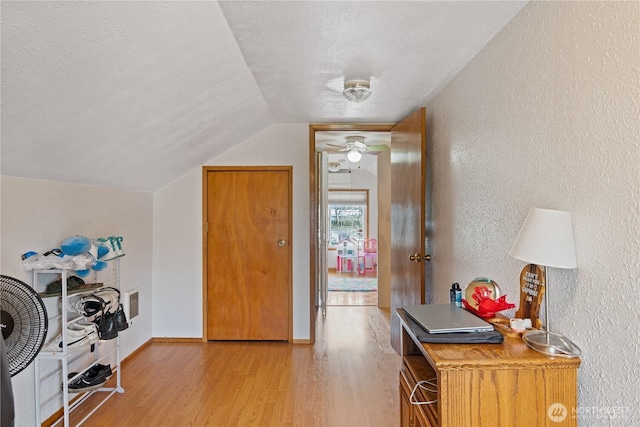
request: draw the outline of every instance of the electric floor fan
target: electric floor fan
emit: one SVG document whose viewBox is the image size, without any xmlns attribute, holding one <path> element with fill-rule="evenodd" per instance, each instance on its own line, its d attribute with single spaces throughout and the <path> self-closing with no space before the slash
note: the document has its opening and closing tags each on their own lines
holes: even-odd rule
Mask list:
<svg viewBox="0 0 640 427">
<path fill-rule="evenodd" d="M 42 300 L 35 290 L 20 280 L 0 274 L 0 326 L 5 343 L 10 372 L 12 377 L 26 368 L 35 358 L 40 351 L 46 339 L 48 328 L 48 321 L 46 309 Z"/>
</svg>

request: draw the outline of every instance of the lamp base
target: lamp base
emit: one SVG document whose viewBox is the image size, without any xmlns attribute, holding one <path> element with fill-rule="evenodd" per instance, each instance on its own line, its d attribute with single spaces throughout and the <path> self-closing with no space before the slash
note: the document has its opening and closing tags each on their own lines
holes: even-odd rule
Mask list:
<svg viewBox="0 0 640 427">
<path fill-rule="evenodd" d="M 580 356 L 581 352 L 580 348 L 567 338 L 561 335 L 542 330 L 532 330 L 523 334 L 523 338 L 528 347 L 534 350 L 549 356 L 571 358 Z"/>
</svg>

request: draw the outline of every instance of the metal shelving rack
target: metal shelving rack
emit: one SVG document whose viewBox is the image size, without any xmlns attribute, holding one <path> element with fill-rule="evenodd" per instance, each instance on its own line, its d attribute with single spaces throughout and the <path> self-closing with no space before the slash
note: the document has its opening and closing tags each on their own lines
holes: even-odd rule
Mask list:
<svg viewBox="0 0 640 427">
<path fill-rule="evenodd" d="M 95 345 L 94 362 L 78 373 L 79 377 L 94 364 L 102 361 L 115 351 L 116 355 L 116 364 L 115 368 L 116 380 L 116 387 L 103 387 L 90 391 L 78 393 L 80 397 L 70 403 L 70 395 L 68 386 L 69 382 L 76 378 L 68 379 L 68 369 L 70 354 L 68 350 L 67 324 L 78 321 L 82 316 L 69 320 L 67 311 L 68 297 L 67 281 L 70 270 L 33 270 L 32 275 L 33 288 L 37 290 L 40 282 L 38 276 L 58 274 L 61 279 L 62 304 L 60 309 L 61 313 L 57 316 L 49 317 L 49 322 L 60 322 L 63 347 L 61 351 L 41 351 L 35 359 L 35 390 L 36 412 L 36 426 L 42 425 L 41 389 L 41 382 L 49 378 L 41 378 L 41 360 L 56 360 L 60 362 L 62 370 L 62 385 L 63 415 L 52 424 L 55 425 L 64 420 L 64 426 L 70 426 L 70 413 L 81 405 L 87 398 L 95 393 L 108 393 L 76 426 L 80 426 L 102 405 L 117 392 L 124 393 L 121 383 L 121 373 L 120 334 L 115 338 L 116 342 L 115 348 L 108 351 L 102 356 L 100 352 L 101 340 Z M 119 259 L 115 259 L 115 278 L 104 282 L 104 286 L 110 286 L 120 290 L 120 274 Z M 58 374 L 55 372 L 51 376 Z"/>
</svg>

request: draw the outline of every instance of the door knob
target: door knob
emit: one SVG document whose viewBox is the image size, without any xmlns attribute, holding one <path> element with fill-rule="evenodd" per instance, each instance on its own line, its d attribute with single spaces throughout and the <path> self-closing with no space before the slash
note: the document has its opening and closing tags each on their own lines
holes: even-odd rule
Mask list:
<svg viewBox="0 0 640 427">
<path fill-rule="evenodd" d="M 428 254 L 424 256 L 424 260 L 427 261 L 431 261 L 431 255 Z"/>
<path fill-rule="evenodd" d="M 286 245 L 286 241 L 283 239 L 282 239 L 278 241 L 278 246 L 282 247 Z"/>
<path fill-rule="evenodd" d="M 415 253 L 415 254 L 409 256 L 410 261 L 417 262 L 421 262 L 422 258 L 422 257 L 419 253 Z"/>
</svg>

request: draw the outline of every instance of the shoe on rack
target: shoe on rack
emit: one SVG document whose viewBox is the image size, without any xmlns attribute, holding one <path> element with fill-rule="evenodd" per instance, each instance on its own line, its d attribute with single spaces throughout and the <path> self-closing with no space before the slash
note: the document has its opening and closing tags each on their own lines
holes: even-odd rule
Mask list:
<svg viewBox="0 0 640 427">
<path fill-rule="evenodd" d="M 114 313 L 116 312 L 119 306 L 120 302 L 120 292 L 118 289 L 111 287 L 103 287 L 93 293 L 92 295 L 101 299 L 104 301 L 104 308 L 105 312 Z"/>
<path fill-rule="evenodd" d="M 118 257 L 124 256 L 125 254 L 122 248 L 122 244 L 123 238 L 122 236 L 113 236 L 109 238 L 114 240 L 113 241 L 113 245 L 116 249 L 116 253 Z"/>
<path fill-rule="evenodd" d="M 86 285 L 83 279 L 79 277 L 71 275 L 67 279 L 67 290 L 71 291 L 79 289 L 83 286 Z M 50 294 L 58 293 L 62 291 L 62 279 L 59 279 L 52 282 L 47 285 L 45 293 Z"/>
<path fill-rule="evenodd" d="M 68 311 L 71 312 L 80 314 L 89 320 L 102 313 L 105 307 L 105 303 L 104 300 L 94 294 L 83 295 L 70 297 L 68 303 Z"/>
<path fill-rule="evenodd" d="M 95 368 L 95 365 L 75 379 L 68 383 L 69 392 L 74 393 L 89 391 L 97 389 L 103 386 L 107 380 L 106 376 L 107 372 L 105 369 Z M 68 379 L 75 377 L 78 373 L 69 373 Z M 108 370 L 108 372 L 111 372 L 110 366 Z M 103 364 L 98 366 L 104 366 Z"/>
<path fill-rule="evenodd" d="M 99 253 L 103 255 L 98 257 L 100 261 L 106 261 L 118 258 L 124 256 L 125 254 L 122 248 L 122 243 L 123 237 L 111 236 L 107 238 L 100 238 L 96 239 L 96 244 L 101 246 Z M 104 248 L 108 249 L 105 254 Z"/>
<path fill-rule="evenodd" d="M 98 330 L 96 324 L 85 319 L 81 319 L 76 322 L 76 325 L 86 329 L 89 340 L 89 344 L 96 344 L 99 340 L 99 335 Z"/>
<path fill-rule="evenodd" d="M 72 314 L 81 315 L 85 317 L 90 317 L 101 312 L 103 303 L 101 300 L 92 294 L 84 293 L 79 293 L 67 297 L 67 312 Z M 58 306 L 59 310 L 62 310 L 62 297 L 58 301 Z"/>
<path fill-rule="evenodd" d="M 98 332 L 95 324 L 85 323 L 87 324 L 80 324 L 80 322 L 68 324 L 66 332 L 67 336 L 67 352 L 74 352 L 82 350 L 98 341 Z M 44 351 L 57 352 L 62 352 L 63 348 L 62 335 L 60 334 L 46 344 L 43 348 Z"/>
<path fill-rule="evenodd" d="M 111 369 L 110 365 L 95 364 L 84 373 L 91 377 L 95 377 L 99 375 L 102 375 L 108 380 L 112 377 L 113 373 Z"/>
</svg>

